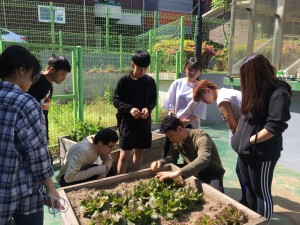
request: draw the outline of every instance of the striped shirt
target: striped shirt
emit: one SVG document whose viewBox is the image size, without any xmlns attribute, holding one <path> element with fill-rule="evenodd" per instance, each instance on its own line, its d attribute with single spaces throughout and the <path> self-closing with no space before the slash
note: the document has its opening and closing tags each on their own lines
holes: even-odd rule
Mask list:
<svg viewBox="0 0 300 225">
<path fill-rule="evenodd" d="M 44 117 L 36 100 L 31 96 L 23 92 L 17 85 L 5 81 L 0 83 L 0 224 L 6 224 L 12 215 L 17 210 L 23 214 L 31 214 L 43 210 L 43 201 L 38 190 L 42 185 L 42 181 L 53 176 L 53 170 L 50 163 L 50 157 L 47 145 L 45 122 Z"/>
</svg>

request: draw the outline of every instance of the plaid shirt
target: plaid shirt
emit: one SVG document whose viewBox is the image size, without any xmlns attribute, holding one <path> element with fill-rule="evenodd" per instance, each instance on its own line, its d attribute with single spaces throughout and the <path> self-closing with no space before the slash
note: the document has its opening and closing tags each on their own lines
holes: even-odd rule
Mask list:
<svg viewBox="0 0 300 225">
<path fill-rule="evenodd" d="M 42 181 L 53 176 L 53 170 L 50 163 L 50 157 L 47 146 L 45 123 L 44 117 L 36 100 L 31 96 L 23 92 L 18 86 L 5 81 L 0 83 L 0 225 L 6 224 L 15 211 L 17 211 L 23 214 L 31 214 L 43 210 L 43 202 L 42 197 L 39 193 L 38 189 L 42 186 Z"/>
</svg>

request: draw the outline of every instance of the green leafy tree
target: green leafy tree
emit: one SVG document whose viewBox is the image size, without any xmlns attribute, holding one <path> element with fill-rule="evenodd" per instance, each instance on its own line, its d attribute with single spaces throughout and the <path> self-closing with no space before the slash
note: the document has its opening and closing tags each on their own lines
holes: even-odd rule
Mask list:
<svg viewBox="0 0 300 225">
<path fill-rule="evenodd" d="M 225 15 L 227 11 L 231 5 L 232 4 L 232 0 L 212 0 L 211 5 L 213 9 L 220 8 L 224 9 L 223 10 L 223 33 L 226 40 L 227 36 L 225 29 Z"/>
<path fill-rule="evenodd" d="M 230 6 L 231 6 L 232 0 L 212 0 L 211 5 L 213 9 L 218 8 L 223 8 L 226 13 L 226 11 Z"/>
</svg>

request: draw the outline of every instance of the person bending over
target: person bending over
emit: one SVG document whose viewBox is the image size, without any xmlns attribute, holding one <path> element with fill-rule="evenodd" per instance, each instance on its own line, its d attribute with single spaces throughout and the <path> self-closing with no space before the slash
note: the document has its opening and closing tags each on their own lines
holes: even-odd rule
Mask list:
<svg viewBox="0 0 300 225">
<path fill-rule="evenodd" d="M 61 56 L 56 55 L 52 55 L 48 60 L 48 64 L 46 68 L 39 76 L 40 78 L 33 84 L 31 86 L 27 93 L 33 96 L 40 104 L 41 109 L 42 109 L 45 116 L 47 133 L 47 139 L 49 144 L 49 134 L 48 113 L 49 109 L 53 92 L 53 83 L 59 84 L 63 82 L 66 78 L 67 74 L 71 72 L 71 66 L 67 59 Z"/>
<path fill-rule="evenodd" d="M 94 137 L 89 137 L 75 144 L 71 147 L 67 153 L 62 165 L 59 173 L 56 177 L 56 179 L 59 183 L 61 187 L 85 182 L 98 179 L 104 178 L 107 174 L 111 168 L 112 162 L 111 152 L 115 147 L 118 140 L 117 133 L 113 130 L 109 128 L 101 129 Z"/>
<path fill-rule="evenodd" d="M 154 161 L 151 165 L 151 169 L 154 171 L 158 171 L 165 163 L 176 163 L 180 155 L 181 155 L 186 165 L 177 171 L 166 171 L 157 173 L 156 177 L 162 180 L 169 179 L 167 178 L 173 179 L 179 176 L 183 176 L 185 179 L 193 175 L 197 177 L 202 181 L 208 184 L 218 190 L 224 193 L 223 180 L 223 176 L 225 172 L 220 159 L 216 145 L 207 133 L 200 129 L 193 129 L 185 128 L 183 123 L 179 119 L 174 116 L 166 116 L 161 123 L 161 130 L 170 140 L 173 144 L 171 146 L 170 151 L 166 157 L 157 161 Z"/>
<path fill-rule="evenodd" d="M 239 119 L 241 115 L 241 105 L 242 99 L 241 92 L 237 90 L 226 88 L 218 88 L 216 84 L 209 80 L 201 80 L 196 83 L 193 92 L 193 99 L 197 102 L 202 101 L 207 104 L 211 104 L 214 102 L 216 102 L 223 118 L 231 132 L 230 137 L 236 132 L 238 124 Z M 246 186 L 241 176 L 238 161 L 236 167 L 236 173 L 241 187 L 242 193 L 242 197 L 239 202 L 248 207 L 246 196 Z"/>
</svg>

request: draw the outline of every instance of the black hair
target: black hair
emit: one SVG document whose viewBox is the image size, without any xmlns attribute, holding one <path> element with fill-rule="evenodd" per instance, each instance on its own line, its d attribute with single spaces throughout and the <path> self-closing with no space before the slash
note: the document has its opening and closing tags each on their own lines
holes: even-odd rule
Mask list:
<svg viewBox="0 0 300 225">
<path fill-rule="evenodd" d="M 139 50 L 135 52 L 132 56 L 132 62 L 139 67 L 145 68 L 149 67 L 151 60 L 150 54 L 148 52 Z"/>
<path fill-rule="evenodd" d="M 64 70 L 68 72 L 71 72 L 71 66 L 67 59 L 61 56 L 53 54 L 49 59 L 47 67 L 48 70 L 51 66 L 52 67 L 57 71 L 60 70 Z"/>
<path fill-rule="evenodd" d="M 276 76 L 276 70 L 265 56 L 261 54 L 253 53 L 244 58 L 240 67 L 240 81 L 241 85 L 242 99 L 241 110 L 242 114 L 246 115 L 250 112 L 254 114 L 254 116 L 259 117 L 265 118 L 267 115 L 269 104 L 265 103 L 269 101 L 270 97 L 277 85 L 278 78 Z"/>
<path fill-rule="evenodd" d="M 25 48 L 19 45 L 12 45 L 8 47 L 7 47 L 0 56 L 0 77 L 1 79 L 6 78 L 12 75 L 16 69 L 23 67 L 27 70 L 33 69 L 32 75 L 31 76 L 32 80 L 34 80 L 36 76 L 40 73 L 41 67 L 39 62 L 36 57 Z"/>
<path fill-rule="evenodd" d="M 116 143 L 118 140 L 118 136 L 116 132 L 110 128 L 106 128 L 98 131 L 98 132 L 93 139 L 93 144 L 98 144 L 99 140 L 100 141 L 105 145 L 111 142 Z"/>
<path fill-rule="evenodd" d="M 175 116 L 169 115 L 171 116 L 166 116 L 161 122 L 160 130 L 162 133 L 166 133 L 167 131 L 172 130 L 177 131 L 178 126 L 183 127 L 184 127 L 183 123 L 177 118 Z"/>
<path fill-rule="evenodd" d="M 202 71 L 202 66 L 201 61 L 199 61 L 196 57 L 192 57 L 190 58 L 186 61 L 185 68 L 185 69 L 189 68 L 187 69 L 194 69 Z"/>
</svg>

